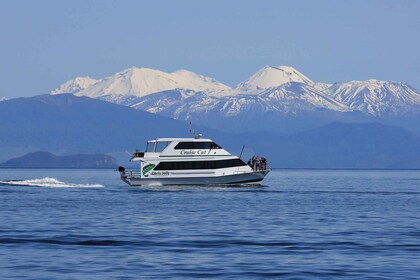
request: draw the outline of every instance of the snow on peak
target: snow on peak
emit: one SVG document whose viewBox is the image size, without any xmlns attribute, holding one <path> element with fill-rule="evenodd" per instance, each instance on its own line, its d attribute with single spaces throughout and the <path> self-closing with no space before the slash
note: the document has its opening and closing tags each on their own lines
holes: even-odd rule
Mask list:
<svg viewBox="0 0 420 280">
<path fill-rule="evenodd" d="M 212 78 L 197 74 L 193 72 L 186 70 L 181 69 L 170 74 L 174 76 L 181 80 L 186 84 L 185 88 L 192 89 L 200 91 L 217 90 L 228 90 L 231 88 L 227 86 Z"/>
<path fill-rule="evenodd" d="M 90 87 L 82 91 L 78 94 L 95 98 L 108 95 L 128 95 L 140 97 L 154 93 L 163 91 L 183 88 L 198 91 L 218 91 L 230 89 L 229 87 L 211 78 L 207 77 L 185 70 L 181 70 L 169 73 L 153 69 L 132 67 L 130 68 L 119 72 L 112 76 L 107 77 Z"/>
<path fill-rule="evenodd" d="M 270 88 L 279 86 L 287 83 L 294 82 L 302 83 L 310 85 L 315 84 L 310 79 L 292 67 L 288 66 L 265 66 L 245 81 L 239 84 L 237 88 L 241 90 L 248 91 L 252 91 Z"/>
<path fill-rule="evenodd" d="M 411 106 L 420 106 L 420 93 L 405 83 L 390 81 L 384 81 L 372 79 L 364 81 L 352 81 L 344 83 L 335 83 L 328 88 L 327 93 L 336 100 L 345 104 L 353 110 L 357 110 L 374 115 L 380 115 L 386 112 L 398 112 L 402 110 L 407 110 Z"/>
<path fill-rule="evenodd" d="M 68 93 L 76 94 L 85 89 L 98 82 L 98 80 L 90 78 L 91 77 L 75 77 L 77 78 L 68 81 L 56 89 L 49 93 L 53 95 L 57 94 Z"/>
</svg>

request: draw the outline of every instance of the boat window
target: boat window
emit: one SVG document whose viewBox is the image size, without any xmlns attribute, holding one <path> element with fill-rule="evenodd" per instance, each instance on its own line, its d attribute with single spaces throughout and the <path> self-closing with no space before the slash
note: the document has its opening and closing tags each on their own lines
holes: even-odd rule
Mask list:
<svg viewBox="0 0 420 280">
<path fill-rule="evenodd" d="M 155 152 L 161 152 L 172 142 L 168 141 L 164 141 L 166 142 L 158 142 L 156 143 L 156 147 Z"/>
<path fill-rule="evenodd" d="M 153 152 L 154 150 L 155 142 L 147 142 L 146 151 L 147 152 Z"/>
<path fill-rule="evenodd" d="M 221 147 L 215 143 L 213 142 L 181 142 L 177 144 L 174 149 L 221 149 Z"/>
<path fill-rule="evenodd" d="M 170 162 L 160 162 L 153 170 L 175 170 L 198 169 L 215 169 L 233 167 L 242 166 L 247 165 L 240 159 L 233 159 L 229 160 L 207 161 L 192 161 Z"/>
<path fill-rule="evenodd" d="M 212 146 L 211 149 L 221 149 L 221 146 L 220 146 L 214 142 L 212 142 Z"/>
</svg>

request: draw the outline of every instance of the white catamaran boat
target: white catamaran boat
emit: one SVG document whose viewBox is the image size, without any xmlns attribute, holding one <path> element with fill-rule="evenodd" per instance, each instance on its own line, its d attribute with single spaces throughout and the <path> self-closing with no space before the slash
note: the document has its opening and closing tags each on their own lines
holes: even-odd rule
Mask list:
<svg viewBox="0 0 420 280">
<path fill-rule="evenodd" d="M 240 158 L 231 154 L 210 139 L 203 139 L 200 134 L 193 138 L 160 138 L 148 141 L 145 152 L 138 152 L 133 153 L 131 161 L 140 161 L 140 169 L 132 170 L 127 170 L 123 167 L 119 167 L 120 176 L 123 181 L 132 186 L 169 185 L 214 185 L 237 184 L 251 184 L 260 185 L 262 181 L 271 169 L 268 169 L 265 164 L 251 166 L 242 161 Z"/>
</svg>

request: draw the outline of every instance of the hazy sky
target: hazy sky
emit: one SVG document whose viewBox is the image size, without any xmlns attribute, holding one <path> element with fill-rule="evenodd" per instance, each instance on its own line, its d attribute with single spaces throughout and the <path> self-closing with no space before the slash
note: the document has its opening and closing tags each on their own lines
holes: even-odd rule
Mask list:
<svg viewBox="0 0 420 280">
<path fill-rule="evenodd" d="M 420 90 L 420 1 L 220 1 L 121 1 L 74 1 L 5 1 L 0 1 L 0 97 L 28 96 L 47 93 L 62 83 L 77 76 L 105 77 L 132 66 L 155 68 L 165 71 L 186 69 L 215 78 L 232 87 L 265 65 L 291 65 L 313 80 L 327 82 L 367 79 L 371 78 L 404 81 Z"/>
</svg>

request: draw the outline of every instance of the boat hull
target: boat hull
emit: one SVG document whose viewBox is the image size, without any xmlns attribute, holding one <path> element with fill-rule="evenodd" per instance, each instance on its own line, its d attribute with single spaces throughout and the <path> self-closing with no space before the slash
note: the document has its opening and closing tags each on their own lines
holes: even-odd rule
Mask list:
<svg viewBox="0 0 420 280">
<path fill-rule="evenodd" d="M 143 178 L 128 176 L 122 174 L 121 177 L 122 180 L 131 186 L 148 186 L 171 185 L 240 185 L 244 184 L 255 185 L 261 185 L 263 178 L 268 174 L 270 170 L 264 170 L 262 171 L 257 171 L 246 173 L 235 174 L 222 176 L 204 177 L 194 177 L 172 178 Z"/>
</svg>

